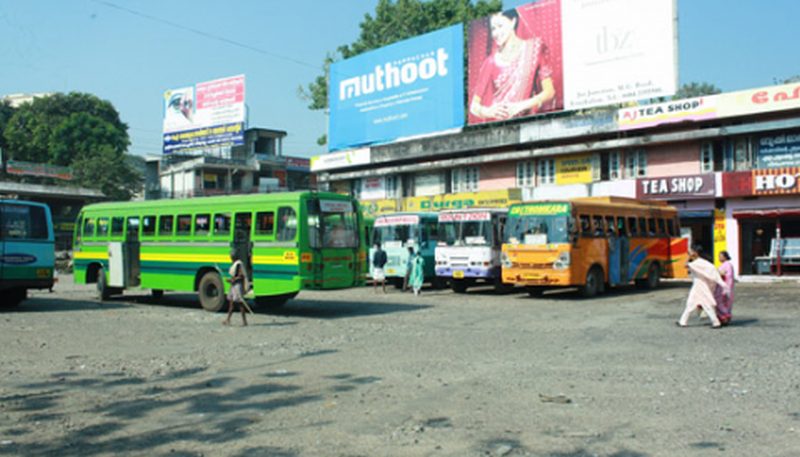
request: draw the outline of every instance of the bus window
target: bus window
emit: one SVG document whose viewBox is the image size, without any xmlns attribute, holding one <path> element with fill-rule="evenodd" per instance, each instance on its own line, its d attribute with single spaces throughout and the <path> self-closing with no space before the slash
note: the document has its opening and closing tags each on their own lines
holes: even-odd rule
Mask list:
<svg viewBox="0 0 800 457">
<path fill-rule="evenodd" d="M 83 232 L 83 236 L 87 238 L 93 238 L 95 229 L 95 218 L 84 218 Z"/>
<path fill-rule="evenodd" d="M 177 218 L 177 234 L 181 236 L 187 236 L 191 234 L 191 215 L 179 215 Z"/>
<path fill-rule="evenodd" d="M 173 224 L 174 216 L 170 215 L 159 216 L 158 235 L 160 237 L 172 236 L 174 228 Z"/>
<path fill-rule="evenodd" d="M 154 236 L 156 227 L 156 216 L 143 216 L 142 233 L 143 236 Z"/>
<path fill-rule="evenodd" d="M 640 237 L 646 237 L 648 232 L 647 229 L 647 223 L 645 218 L 638 218 L 638 233 Z"/>
<path fill-rule="evenodd" d="M 655 219 L 651 217 L 647 219 L 647 232 L 648 236 L 652 237 L 656 236 L 657 233 L 656 228 L 656 224 Z"/>
<path fill-rule="evenodd" d="M 230 213 L 223 213 L 221 214 L 216 214 L 214 218 L 214 236 L 227 236 L 230 234 L 231 218 Z"/>
<path fill-rule="evenodd" d="M 44 208 L 36 206 L 31 206 L 15 204 L 4 205 L 2 211 L 3 225 L 1 234 L 3 239 L 48 240 L 48 236 L 47 217 Z"/>
<path fill-rule="evenodd" d="M 610 236 L 617 236 L 618 234 L 617 230 L 616 229 L 616 225 L 615 218 L 612 216 L 606 216 L 605 219 L 607 234 Z"/>
<path fill-rule="evenodd" d="M 263 236 L 270 236 L 274 234 L 274 212 L 270 211 L 271 212 L 258 212 L 256 215 L 256 235 Z"/>
<path fill-rule="evenodd" d="M 677 237 L 678 235 L 675 220 L 671 219 L 670 219 L 668 220 L 667 221 L 667 225 L 668 235 L 671 237 Z"/>
<path fill-rule="evenodd" d="M 98 218 L 97 223 L 97 238 L 107 238 L 109 231 L 109 223 L 108 218 Z"/>
<path fill-rule="evenodd" d="M 127 239 L 130 241 L 138 241 L 139 237 L 139 216 L 132 216 L 127 218 Z"/>
<path fill-rule="evenodd" d="M 633 237 L 637 236 L 638 232 L 637 225 L 637 221 L 635 217 L 628 217 L 627 219 L 627 223 L 629 231 L 629 235 Z"/>
<path fill-rule="evenodd" d="M 295 210 L 290 207 L 281 207 L 278 211 L 277 241 L 294 241 L 297 230 L 297 218 Z"/>
<path fill-rule="evenodd" d="M 111 221 L 111 237 L 122 237 L 124 234 L 124 217 L 113 217 Z"/>
<path fill-rule="evenodd" d="M 204 236 L 208 235 L 210 227 L 210 214 L 201 214 L 195 216 L 195 235 L 200 235 Z"/>
<path fill-rule="evenodd" d="M 588 215 L 579 215 L 579 219 L 581 234 L 583 236 L 592 236 L 590 218 Z"/>
<path fill-rule="evenodd" d="M 626 228 L 625 219 L 624 217 L 618 217 L 616 218 L 617 224 L 617 231 L 620 237 L 621 236 L 629 236 L 628 232 Z"/>
<path fill-rule="evenodd" d="M 658 237 L 663 237 L 667 236 L 667 234 L 665 224 L 665 220 L 660 218 L 656 220 L 657 226 L 657 230 L 656 232 Z"/>
<path fill-rule="evenodd" d="M 603 220 L 602 216 L 592 216 L 592 235 L 596 237 L 603 237 L 605 234 Z"/>
</svg>

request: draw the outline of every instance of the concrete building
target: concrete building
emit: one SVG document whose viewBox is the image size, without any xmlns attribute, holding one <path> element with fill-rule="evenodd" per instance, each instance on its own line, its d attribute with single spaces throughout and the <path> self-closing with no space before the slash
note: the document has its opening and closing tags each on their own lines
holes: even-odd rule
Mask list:
<svg viewBox="0 0 800 457">
<path fill-rule="evenodd" d="M 708 253 L 728 249 L 740 274 L 785 274 L 800 271 L 800 224 L 800 83 L 613 110 L 570 113 L 501 124 L 467 127 L 459 132 L 328 154 L 313 159 L 311 167 L 322 187 L 359 196 L 368 215 L 401 210 L 420 211 L 447 207 L 495 205 L 520 200 L 558 199 L 585 196 L 619 196 L 666 200 L 679 209 L 685 234 Z"/>
<path fill-rule="evenodd" d="M 296 190 L 310 188 L 310 171 L 307 159 L 283 156 L 283 139 L 288 135 L 286 131 L 258 128 L 245 130 L 245 145 L 193 156 L 164 155 L 157 161 L 148 162 L 148 170 L 146 184 L 146 198 L 184 198 L 200 196 Z M 152 178 L 154 173 L 158 175 L 158 181 L 154 183 Z"/>
</svg>

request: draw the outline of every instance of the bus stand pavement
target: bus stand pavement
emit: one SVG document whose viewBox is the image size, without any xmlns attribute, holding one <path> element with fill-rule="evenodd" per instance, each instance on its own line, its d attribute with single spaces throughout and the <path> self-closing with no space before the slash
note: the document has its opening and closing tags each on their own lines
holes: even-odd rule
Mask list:
<svg viewBox="0 0 800 457">
<path fill-rule="evenodd" d="M 236 315 L 230 328 L 220 325 L 224 315 L 203 312 L 192 295 L 168 294 L 155 303 L 146 291 L 135 291 L 100 305 L 91 286 L 76 286 L 69 275 L 61 277 L 53 293 L 35 292 L 19 308 L 0 311 L 0 455 L 109 456 L 113 455 L 246 456 L 545 456 L 567 457 L 734 456 L 800 456 L 800 290 L 796 283 L 737 284 L 733 325 L 717 331 L 696 317 L 685 330 L 673 325 L 683 309 L 689 283 L 670 281 L 654 292 L 625 288 L 588 301 L 568 291 L 530 299 L 524 292 L 499 295 L 480 288 L 463 295 L 427 289 L 418 297 L 391 289 L 384 295 L 367 288 L 322 292 L 304 292 L 279 311 L 256 310 L 245 329 Z"/>
</svg>

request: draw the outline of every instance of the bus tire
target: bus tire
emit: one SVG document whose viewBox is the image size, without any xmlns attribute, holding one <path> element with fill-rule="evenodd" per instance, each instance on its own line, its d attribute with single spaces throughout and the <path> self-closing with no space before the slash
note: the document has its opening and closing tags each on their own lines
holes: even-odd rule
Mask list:
<svg viewBox="0 0 800 457">
<path fill-rule="evenodd" d="M 596 265 L 591 267 L 587 273 L 585 284 L 580 287 L 580 292 L 583 297 L 590 298 L 595 296 L 604 290 L 604 280 L 601 268 Z"/>
<path fill-rule="evenodd" d="M 533 286 L 526 286 L 526 291 L 531 298 L 539 298 L 543 296 L 545 290 L 541 287 Z"/>
<path fill-rule="evenodd" d="M 460 279 L 453 279 L 451 282 L 451 287 L 453 292 L 461 294 L 466 293 L 469 286 L 466 280 Z"/>
<path fill-rule="evenodd" d="M 4 308 L 15 308 L 23 301 L 27 298 L 27 289 L 23 288 L 14 288 L 6 291 L 6 299 L 2 301 L 2 305 L 0 305 Z"/>
<path fill-rule="evenodd" d="M 513 292 L 514 288 L 514 284 L 509 284 L 503 282 L 501 277 L 494 278 L 492 283 L 495 293 L 502 294 L 507 294 Z"/>
<path fill-rule="evenodd" d="M 201 306 L 205 311 L 212 312 L 217 312 L 222 309 L 226 302 L 223 283 L 219 274 L 210 270 L 202 276 L 198 284 L 198 296 Z"/>
<path fill-rule="evenodd" d="M 403 278 L 399 278 L 395 277 L 389 279 L 389 282 L 393 285 L 395 289 L 401 289 L 403 288 L 404 280 Z"/>
<path fill-rule="evenodd" d="M 101 267 L 97 269 L 97 279 L 96 284 L 97 296 L 100 301 L 104 301 L 109 299 L 112 295 L 112 289 L 108 286 L 104 269 Z"/>
<path fill-rule="evenodd" d="M 439 290 L 443 289 L 447 287 L 447 280 L 444 278 L 440 277 L 436 276 L 438 277 L 434 277 L 431 281 L 431 285 L 434 290 Z"/>
<path fill-rule="evenodd" d="M 653 262 L 648 269 L 648 273 L 645 284 L 646 289 L 651 290 L 657 289 L 660 283 L 661 271 L 660 266 L 658 262 Z"/>
</svg>

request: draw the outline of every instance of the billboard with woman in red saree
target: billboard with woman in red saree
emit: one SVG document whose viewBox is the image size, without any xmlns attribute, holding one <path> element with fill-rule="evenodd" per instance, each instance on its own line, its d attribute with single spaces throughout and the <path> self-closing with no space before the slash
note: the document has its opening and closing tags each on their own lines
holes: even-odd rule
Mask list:
<svg viewBox="0 0 800 457">
<path fill-rule="evenodd" d="M 534 3 L 525 5 L 473 21 L 469 28 L 469 53 L 468 62 L 469 90 L 468 94 L 469 124 L 498 121 L 561 110 L 564 106 L 563 95 L 561 13 L 560 0 L 541 0 Z"/>
</svg>

